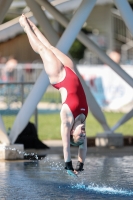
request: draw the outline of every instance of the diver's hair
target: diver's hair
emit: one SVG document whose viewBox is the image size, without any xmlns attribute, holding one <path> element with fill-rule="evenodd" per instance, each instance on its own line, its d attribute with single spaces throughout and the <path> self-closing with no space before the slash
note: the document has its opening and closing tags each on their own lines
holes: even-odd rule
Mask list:
<svg viewBox="0 0 133 200">
<path fill-rule="evenodd" d="M 73 136 L 74 135 L 70 135 L 70 144 L 74 146 L 78 146 L 77 147 L 83 144 L 84 142 L 85 141 L 81 142 L 75 142 Z"/>
</svg>

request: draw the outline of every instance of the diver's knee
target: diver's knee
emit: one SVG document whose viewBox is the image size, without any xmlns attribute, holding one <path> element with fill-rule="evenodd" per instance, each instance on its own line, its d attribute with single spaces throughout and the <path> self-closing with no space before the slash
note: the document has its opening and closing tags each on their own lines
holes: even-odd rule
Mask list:
<svg viewBox="0 0 133 200">
<path fill-rule="evenodd" d="M 53 50 L 56 48 L 54 46 L 50 45 L 49 48 L 53 53 Z"/>
</svg>

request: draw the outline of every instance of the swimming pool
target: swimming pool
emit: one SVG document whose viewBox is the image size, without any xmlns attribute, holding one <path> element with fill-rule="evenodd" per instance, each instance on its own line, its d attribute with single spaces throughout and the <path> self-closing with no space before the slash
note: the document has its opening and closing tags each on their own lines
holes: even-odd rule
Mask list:
<svg viewBox="0 0 133 200">
<path fill-rule="evenodd" d="M 13 200 L 22 200 L 20 199 L 29 200 L 31 199 L 36 200 L 75 200 L 73 199 L 80 200 L 91 200 L 95 199 L 101 200 L 106 199 L 110 200 L 121 199 L 119 200 L 128 199 L 133 199 L 133 156 L 115 157 L 107 157 L 103 156 L 97 157 L 89 157 L 86 159 L 85 170 L 78 178 L 74 178 L 69 176 L 64 169 L 63 160 L 58 157 L 54 156 L 48 156 L 39 161 L 35 160 L 19 161 L 10 162 L 0 161 L 0 199 Z M 74 164 L 77 162 L 74 158 Z"/>
</svg>

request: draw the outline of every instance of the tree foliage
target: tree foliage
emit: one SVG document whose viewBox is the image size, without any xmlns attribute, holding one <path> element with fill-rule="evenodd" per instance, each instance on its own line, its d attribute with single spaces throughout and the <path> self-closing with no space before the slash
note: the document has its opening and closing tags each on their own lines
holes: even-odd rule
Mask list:
<svg viewBox="0 0 133 200">
<path fill-rule="evenodd" d="M 79 60 L 83 58 L 84 54 L 84 52 L 86 48 L 81 42 L 76 39 L 73 44 L 69 51 L 70 55 L 75 59 L 78 59 Z"/>
</svg>

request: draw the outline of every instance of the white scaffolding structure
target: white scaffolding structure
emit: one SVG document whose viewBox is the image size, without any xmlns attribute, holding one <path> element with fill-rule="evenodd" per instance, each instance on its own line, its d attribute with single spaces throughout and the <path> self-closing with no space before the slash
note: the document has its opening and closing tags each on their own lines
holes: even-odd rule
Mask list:
<svg viewBox="0 0 133 200">
<path fill-rule="evenodd" d="M 133 79 L 117 64 L 111 59 L 93 42 L 81 31 L 83 25 L 86 21 L 97 2 L 96 0 L 82 0 L 72 18 L 69 23 L 67 18 L 60 12 L 54 7 L 56 1 L 56 5 L 67 2 L 67 3 L 71 4 L 71 2 L 77 0 L 56 0 L 50 2 L 46 0 L 24 0 L 30 8 L 32 12 L 42 29 L 44 33 L 52 45 L 56 45 L 56 47 L 66 54 L 67 54 L 72 44 L 77 37 L 82 44 L 83 44 L 92 51 L 96 53 L 101 60 L 109 66 L 133 88 Z M 36 82 L 32 90 L 23 105 L 20 111 L 17 116 L 10 133 L 8 142 L 12 144 L 14 143 L 17 137 L 26 126 L 38 103 L 42 97 L 46 90 L 49 84 L 48 78 L 46 74 L 43 70 Z M 126 114 L 120 121 L 116 123 L 116 125 L 110 128 L 107 123 L 104 115 L 101 109 L 94 98 L 89 89 L 81 77 L 77 69 L 75 69 L 77 73 L 80 77 L 82 84 L 85 90 L 89 107 L 92 113 L 104 129 L 104 133 L 110 134 L 114 134 L 114 131 L 120 126 L 132 117 L 133 113 L 133 110 Z M 122 17 L 131 33 L 133 36 L 133 31 L 132 20 L 133 14 L 130 6 L 127 0 L 114 0 L 115 3 L 120 12 Z M 65 30 L 61 38 L 58 37 L 49 20 L 42 9 L 42 7 L 52 15 L 61 25 L 65 27 Z M 0 22 L 2 22 L 6 13 L 10 6 L 13 0 L 0 0 Z M 4 136 L 0 135 L 0 137 L 1 138 Z M 67 43 L 63 42 L 67 40 Z"/>
</svg>

